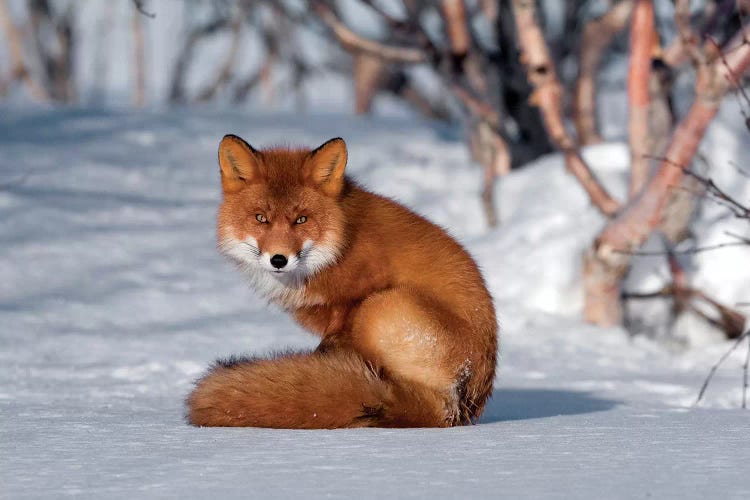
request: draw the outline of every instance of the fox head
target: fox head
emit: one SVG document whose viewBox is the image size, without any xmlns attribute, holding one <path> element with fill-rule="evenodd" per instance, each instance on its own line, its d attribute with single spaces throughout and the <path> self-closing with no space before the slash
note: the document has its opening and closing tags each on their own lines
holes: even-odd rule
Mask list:
<svg viewBox="0 0 750 500">
<path fill-rule="evenodd" d="M 344 226 L 344 219 L 339 199 L 345 186 L 344 172 L 347 160 L 346 142 L 339 138 L 332 139 L 314 150 L 277 148 L 257 150 L 236 135 L 226 135 L 219 145 L 219 160 L 223 198 L 218 217 L 218 237 L 220 250 L 234 260 L 256 280 L 256 285 L 267 287 L 278 282 L 287 286 L 297 284 L 336 260 L 341 250 Z"/>
</svg>

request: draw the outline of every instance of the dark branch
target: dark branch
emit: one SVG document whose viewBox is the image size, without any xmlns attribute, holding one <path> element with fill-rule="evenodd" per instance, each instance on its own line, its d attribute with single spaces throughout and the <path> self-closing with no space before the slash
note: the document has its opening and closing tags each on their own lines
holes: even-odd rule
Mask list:
<svg viewBox="0 0 750 500">
<path fill-rule="evenodd" d="M 156 15 L 157 14 L 146 11 L 144 5 L 144 0 L 133 0 L 134 5 L 136 8 L 138 12 L 147 17 L 152 19 L 156 17 Z"/>
<path fill-rule="evenodd" d="M 693 406 L 697 406 L 702 399 L 711 380 L 718 369 L 728 357 L 740 344 L 745 338 L 750 336 L 750 330 L 747 330 L 737 338 L 730 348 L 723 354 L 716 364 L 713 365 L 700 390 L 697 398 Z"/>
</svg>

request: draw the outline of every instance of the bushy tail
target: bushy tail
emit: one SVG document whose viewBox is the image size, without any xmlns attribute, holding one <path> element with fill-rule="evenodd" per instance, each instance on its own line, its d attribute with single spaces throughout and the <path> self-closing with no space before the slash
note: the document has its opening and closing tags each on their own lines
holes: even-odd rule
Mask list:
<svg viewBox="0 0 750 500">
<path fill-rule="evenodd" d="M 387 380 L 375 373 L 356 352 L 344 350 L 289 354 L 267 359 L 233 359 L 217 362 L 197 384 L 187 400 L 189 423 L 199 426 L 239 426 L 285 428 L 401 427 L 442 427 L 454 424 L 448 396 L 432 389 L 415 384 Z"/>
</svg>

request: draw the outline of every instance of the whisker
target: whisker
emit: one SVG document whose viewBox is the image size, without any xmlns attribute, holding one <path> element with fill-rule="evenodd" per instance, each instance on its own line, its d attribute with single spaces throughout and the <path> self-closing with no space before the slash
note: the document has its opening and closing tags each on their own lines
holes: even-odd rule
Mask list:
<svg viewBox="0 0 750 500">
<path fill-rule="evenodd" d="M 260 252 L 259 248 L 251 244 L 246 242 L 241 242 L 245 245 L 246 245 L 255 256 L 260 256 Z"/>
</svg>

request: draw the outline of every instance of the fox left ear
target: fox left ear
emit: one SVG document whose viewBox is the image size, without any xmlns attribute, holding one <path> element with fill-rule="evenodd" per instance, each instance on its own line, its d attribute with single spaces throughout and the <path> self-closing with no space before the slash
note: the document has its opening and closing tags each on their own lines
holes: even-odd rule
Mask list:
<svg viewBox="0 0 750 500">
<path fill-rule="evenodd" d="M 340 138 L 335 138 L 328 141 L 316 149 L 309 153 L 305 163 L 305 169 L 307 178 L 320 188 L 327 194 L 331 196 L 336 196 L 341 192 L 344 182 L 344 173 L 347 162 L 347 149 L 344 140 Z"/>
</svg>

